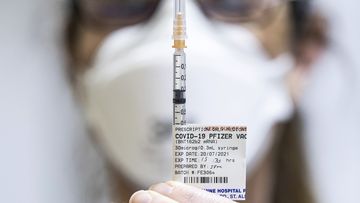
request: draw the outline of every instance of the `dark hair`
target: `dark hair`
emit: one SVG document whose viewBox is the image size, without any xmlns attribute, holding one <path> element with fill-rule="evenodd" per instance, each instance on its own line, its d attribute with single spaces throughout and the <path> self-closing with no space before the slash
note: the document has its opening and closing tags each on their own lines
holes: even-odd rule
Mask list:
<svg viewBox="0 0 360 203">
<path fill-rule="evenodd" d="M 304 149 L 302 135 L 303 137 L 303 130 L 302 120 L 298 112 L 296 112 L 291 120 L 286 123 L 282 126 L 282 131 L 274 146 L 274 157 L 275 155 L 274 163 L 275 167 L 274 172 L 274 183 L 272 203 L 314 203 L 313 195 L 309 183 L 308 170 L 304 154 Z"/>
</svg>

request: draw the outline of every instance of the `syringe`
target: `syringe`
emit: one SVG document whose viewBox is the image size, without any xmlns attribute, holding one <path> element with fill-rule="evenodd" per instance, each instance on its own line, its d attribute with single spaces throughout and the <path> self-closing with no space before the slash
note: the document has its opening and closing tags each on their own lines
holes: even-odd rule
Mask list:
<svg viewBox="0 0 360 203">
<path fill-rule="evenodd" d="M 185 0 L 175 0 L 175 9 L 173 33 L 174 44 L 173 47 L 175 50 L 173 61 L 174 71 L 173 82 L 174 80 L 173 89 L 173 125 L 186 125 L 186 99 L 185 95 L 186 89 L 186 56 L 184 50 L 186 47 L 185 41 L 186 37 L 186 32 L 185 9 Z"/>
</svg>

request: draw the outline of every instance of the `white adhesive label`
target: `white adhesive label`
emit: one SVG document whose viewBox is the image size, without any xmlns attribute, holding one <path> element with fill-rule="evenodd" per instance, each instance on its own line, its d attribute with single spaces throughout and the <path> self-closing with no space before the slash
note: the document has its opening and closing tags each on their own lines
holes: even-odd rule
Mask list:
<svg viewBox="0 0 360 203">
<path fill-rule="evenodd" d="M 209 192 L 215 193 L 233 200 L 245 200 L 246 188 L 246 163 L 245 156 L 246 148 L 247 128 L 244 126 L 217 126 L 195 125 L 175 125 L 173 128 L 173 179 L 177 181 L 196 186 L 201 188 Z"/>
</svg>

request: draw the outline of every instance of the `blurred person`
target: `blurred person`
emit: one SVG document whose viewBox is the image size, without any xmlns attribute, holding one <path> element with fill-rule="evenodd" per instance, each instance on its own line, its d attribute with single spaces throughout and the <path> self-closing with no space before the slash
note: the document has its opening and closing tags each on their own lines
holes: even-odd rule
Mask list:
<svg viewBox="0 0 360 203">
<path fill-rule="evenodd" d="M 290 74 L 297 78 L 299 74 L 292 74 L 294 63 L 301 69 L 312 63 L 314 55 L 307 52 L 322 50 L 323 42 L 322 37 L 315 43 L 301 44 L 313 40 L 314 36 L 303 31 L 309 26 L 309 1 L 302 1 L 298 3 L 278 0 L 252 1 L 221 1 L 201 0 L 188 2 L 188 88 L 188 115 L 190 123 L 206 123 L 227 124 L 242 123 L 248 126 L 249 136 L 247 147 L 248 171 L 247 202 L 287 202 L 288 198 L 281 198 L 286 192 L 293 202 L 312 202 L 312 197 L 308 189 L 299 140 L 287 138 L 291 145 L 284 149 L 286 143 L 280 135 L 285 123 L 292 117 L 294 109 L 293 102 L 286 79 Z M 169 180 L 171 172 L 171 76 L 172 52 L 171 45 L 172 1 L 148 0 L 126 1 L 96 1 L 90 2 L 78 0 L 73 2 L 73 12 L 69 27 L 69 48 L 71 55 L 74 84 L 83 102 L 86 116 L 95 138 L 100 145 L 112 168 L 114 194 L 120 194 L 113 201 L 127 201 L 132 193 L 138 189 L 147 187 L 156 182 Z M 282 166 L 288 174 L 282 178 L 278 171 L 277 164 Z M 282 160 L 278 156 L 289 151 L 290 159 Z M 291 89 L 299 89 L 298 83 L 291 84 Z M 295 58 L 289 55 L 295 53 Z"/>
</svg>

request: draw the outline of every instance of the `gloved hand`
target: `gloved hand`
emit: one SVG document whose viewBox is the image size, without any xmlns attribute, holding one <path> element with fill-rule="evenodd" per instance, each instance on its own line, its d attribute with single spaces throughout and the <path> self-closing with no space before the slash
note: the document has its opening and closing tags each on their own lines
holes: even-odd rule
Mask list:
<svg viewBox="0 0 360 203">
<path fill-rule="evenodd" d="M 129 203 L 178 203 L 176 202 L 185 203 L 234 203 L 234 202 L 226 198 L 213 194 L 192 186 L 186 185 L 182 183 L 173 181 L 167 181 L 169 182 L 156 184 L 152 186 L 146 191 L 142 190 L 135 192 L 131 197 Z"/>
</svg>

